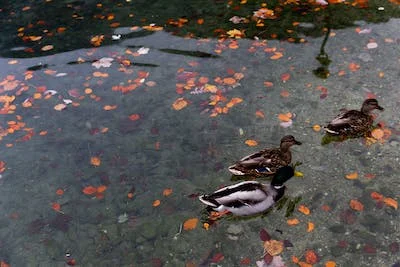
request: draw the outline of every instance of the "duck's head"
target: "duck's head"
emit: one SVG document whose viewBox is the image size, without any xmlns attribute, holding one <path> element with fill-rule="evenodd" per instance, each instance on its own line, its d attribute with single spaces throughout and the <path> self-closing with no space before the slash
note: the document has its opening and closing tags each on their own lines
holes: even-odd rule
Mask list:
<svg viewBox="0 0 400 267">
<path fill-rule="evenodd" d="M 370 112 L 375 109 L 377 109 L 383 111 L 384 109 L 383 107 L 379 106 L 378 101 L 375 99 L 368 99 L 364 101 L 362 105 L 361 112 L 368 114 Z"/>
<path fill-rule="evenodd" d="M 277 188 L 282 187 L 284 183 L 294 176 L 294 168 L 291 166 L 286 166 L 279 168 L 274 175 L 273 179 L 272 177 L 271 185 Z"/>
<path fill-rule="evenodd" d="M 281 140 L 281 147 L 289 147 L 293 145 L 301 145 L 302 143 L 298 141 L 291 135 L 288 135 L 284 136 Z"/>
</svg>

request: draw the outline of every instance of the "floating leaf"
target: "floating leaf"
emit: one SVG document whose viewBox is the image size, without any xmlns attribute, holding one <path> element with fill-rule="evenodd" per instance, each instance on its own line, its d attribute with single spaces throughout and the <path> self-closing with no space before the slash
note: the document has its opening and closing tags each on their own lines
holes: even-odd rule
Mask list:
<svg viewBox="0 0 400 267">
<path fill-rule="evenodd" d="M 97 187 L 97 193 L 101 193 L 105 191 L 106 191 L 107 187 L 108 186 L 102 185 L 101 185 Z"/>
<path fill-rule="evenodd" d="M 129 117 L 130 120 L 135 121 L 140 119 L 140 115 L 138 114 L 131 114 Z"/>
<path fill-rule="evenodd" d="M 61 189 L 57 189 L 56 192 L 56 194 L 60 196 L 64 194 L 64 190 L 60 188 Z"/>
<path fill-rule="evenodd" d="M 268 232 L 264 229 L 261 229 L 259 235 L 261 240 L 263 241 L 267 241 L 271 239 L 271 237 Z"/>
<path fill-rule="evenodd" d="M 89 195 L 95 194 L 97 192 L 97 188 L 93 186 L 86 186 L 82 191 L 84 194 Z"/>
<path fill-rule="evenodd" d="M 373 192 L 370 194 L 373 199 L 376 200 L 380 201 L 384 199 L 384 196 L 381 194 L 377 192 Z"/>
<path fill-rule="evenodd" d="M 265 118 L 265 115 L 263 111 L 259 110 L 258 109 L 255 113 L 256 117 L 261 118 Z"/>
<path fill-rule="evenodd" d="M 299 171 L 295 171 L 294 174 L 295 177 L 304 177 L 304 174 L 303 173 Z"/>
<path fill-rule="evenodd" d="M 224 259 L 224 255 L 222 253 L 218 253 L 214 255 L 211 260 L 212 263 L 217 263 L 223 260 Z"/>
<path fill-rule="evenodd" d="M 191 219 L 186 220 L 183 225 L 183 229 L 186 230 L 192 230 L 196 228 L 198 222 L 198 218 L 189 218 Z"/>
<path fill-rule="evenodd" d="M 318 256 L 314 250 L 306 250 L 305 255 L 305 261 L 309 264 L 314 264 L 318 262 Z"/>
<path fill-rule="evenodd" d="M 154 207 L 156 207 L 160 205 L 161 203 L 161 201 L 159 200 L 155 200 L 152 205 Z"/>
<path fill-rule="evenodd" d="M 249 146 L 257 146 L 258 144 L 258 142 L 254 140 L 250 139 L 249 139 L 245 141 L 245 145 L 246 144 Z"/>
<path fill-rule="evenodd" d="M 321 130 L 321 126 L 317 124 L 314 124 L 316 125 L 312 125 L 314 126 L 312 127 L 315 132 L 319 132 Z"/>
<path fill-rule="evenodd" d="M 281 78 L 282 82 L 285 82 L 289 80 L 290 78 L 290 74 L 289 73 L 285 73 L 281 75 Z"/>
<path fill-rule="evenodd" d="M 228 85 L 232 85 L 236 84 L 237 81 L 233 78 L 229 77 L 228 78 L 224 78 L 223 81 L 223 83 Z"/>
<path fill-rule="evenodd" d="M 386 196 L 383 200 L 384 203 L 388 206 L 390 206 L 397 210 L 398 208 L 398 203 L 395 199 L 391 198 L 386 198 Z"/>
<path fill-rule="evenodd" d="M 289 97 L 290 95 L 289 91 L 285 90 L 282 90 L 280 93 L 281 96 L 285 98 Z"/>
<path fill-rule="evenodd" d="M 41 50 L 44 51 L 48 51 L 53 49 L 55 47 L 52 45 L 46 45 L 42 47 Z"/>
<path fill-rule="evenodd" d="M 381 129 L 377 128 L 373 130 L 372 129 L 371 136 L 378 140 L 382 139 L 384 136 L 384 131 Z"/>
<path fill-rule="evenodd" d="M 57 211 L 58 213 L 61 209 L 61 205 L 59 203 L 53 202 L 55 203 L 51 203 L 53 204 L 51 205 L 53 210 Z"/>
<path fill-rule="evenodd" d="M 163 194 L 164 196 L 168 196 L 172 194 L 172 189 L 171 188 L 167 188 L 163 190 Z"/>
<path fill-rule="evenodd" d="M 304 205 L 300 205 L 298 208 L 298 211 L 306 215 L 310 215 L 310 211 L 309 208 Z"/>
<path fill-rule="evenodd" d="M 328 261 L 325 263 L 325 267 L 336 267 L 336 262 L 332 261 Z"/>
<path fill-rule="evenodd" d="M 353 62 L 349 63 L 348 67 L 350 70 L 350 71 L 354 72 L 358 70 L 360 67 L 360 65 Z"/>
<path fill-rule="evenodd" d="M 356 172 L 352 172 L 354 173 L 350 173 L 345 176 L 347 179 L 352 180 L 359 178 L 358 177 L 358 173 Z"/>
<path fill-rule="evenodd" d="M 91 157 L 90 161 L 91 165 L 96 166 L 100 166 L 101 162 L 100 158 L 95 156 L 93 157 Z"/>
<path fill-rule="evenodd" d="M 114 110 L 117 108 L 117 105 L 106 105 L 102 108 L 107 111 Z"/>
<path fill-rule="evenodd" d="M 364 208 L 364 206 L 360 201 L 353 199 L 351 200 L 350 201 L 350 205 L 349 203 L 351 209 L 358 211 L 362 211 Z"/>
<path fill-rule="evenodd" d="M 292 218 L 294 219 L 289 219 L 287 220 L 287 224 L 291 226 L 296 225 L 297 225 L 301 222 L 296 218 Z"/>
<path fill-rule="evenodd" d="M 313 231 L 315 227 L 314 223 L 310 222 L 308 222 L 307 227 L 307 232 L 312 232 Z"/>
<path fill-rule="evenodd" d="M 66 104 L 62 103 L 55 105 L 54 108 L 55 110 L 60 111 L 64 110 L 67 106 Z"/>
<path fill-rule="evenodd" d="M 284 245 L 282 241 L 274 240 L 268 240 L 264 242 L 264 254 L 266 251 L 269 255 L 274 256 L 281 254 L 284 248 Z"/>
<path fill-rule="evenodd" d="M 287 122 L 291 121 L 292 115 L 293 114 L 289 112 L 287 113 L 282 113 L 278 115 L 278 119 L 283 122 Z"/>
<path fill-rule="evenodd" d="M 173 109 L 176 110 L 180 110 L 184 108 L 188 105 L 188 101 L 183 98 L 179 98 L 177 99 L 176 99 L 174 103 L 172 105 Z"/>
</svg>

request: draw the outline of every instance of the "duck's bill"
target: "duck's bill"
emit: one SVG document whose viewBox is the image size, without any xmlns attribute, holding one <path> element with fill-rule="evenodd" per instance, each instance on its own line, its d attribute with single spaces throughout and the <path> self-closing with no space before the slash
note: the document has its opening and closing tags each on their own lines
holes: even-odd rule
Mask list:
<svg viewBox="0 0 400 267">
<path fill-rule="evenodd" d="M 302 143 L 302 142 L 295 140 L 295 144 L 297 145 L 301 145 Z"/>
<path fill-rule="evenodd" d="M 377 108 L 379 110 L 384 111 L 384 108 L 378 105 Z"/>
</svg>

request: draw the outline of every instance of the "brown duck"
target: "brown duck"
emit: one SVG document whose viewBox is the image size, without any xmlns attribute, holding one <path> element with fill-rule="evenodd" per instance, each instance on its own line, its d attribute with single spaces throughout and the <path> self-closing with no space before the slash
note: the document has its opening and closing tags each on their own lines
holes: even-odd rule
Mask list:
<svg viewBox="0 0 400 267">
<path fill-rule="evenodd" d="M 327 133 L 333 135 L 353 137 L 358 137 L 363 135 L 367 132 L 371 130 L 373 123 L 373 118 L 370 112 L 376 109 L 383 111 L 385 109 L 379 105 L 377 99 L 366 99 L 362 105 L 361 110 L 344 110 L 333 119 L 325 128 Z"/>
<path fill-rule="evenodd" d="M 290 149 L 291 145 L 301 145 L 301 142 L 297 141 L 292 135 L 288 135 L 281 138 L 280 148 L 267 148 L 258 152 L 249 155 L 241 159 L 235 164 L 229 167 L 228 168 L 231 173 L 235 175 L 253 175 L 257 176 L 264 175 L 270 175 L 275 173 L 281 167 L 289 165 L 291 162 L 292 157 Z"/>
</svg>

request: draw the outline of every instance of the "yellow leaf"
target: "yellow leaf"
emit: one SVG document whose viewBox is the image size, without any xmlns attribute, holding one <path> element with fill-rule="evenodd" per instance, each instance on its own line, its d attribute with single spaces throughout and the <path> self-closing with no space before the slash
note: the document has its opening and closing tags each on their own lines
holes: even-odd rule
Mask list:
<svg viewBox="0 0 400 267">
<path fill-rule="evenodd" d="M 188 105 L 188 101 L 183 98 L 178 98 L 172 105 L 173 109 L 176 110 L 180 110 L 184 108 Z"/>
<path fill-rule="evenodd" d="M 336 267 L 336 262 L 332 261 L 328 261 L 325 263 L 325 267 Z"/>
<path fill-rule="evenodd" d="M 196 218 L 193 218 L 186 220 L 183 225 L 183 229 L 186 230 L 192 230 L 196 228 L 198 221 L 198 219 Z"/>
<path fill-rule="evenodd" d="M 303 173 L 299 171 L 295 171 L 294 174 L 294 176 L 299 177 L 304 177 L 304 174 Z"/>
<path fill-rule="evenodd" d="M 313 129 L 315 132 L 319 132 L 321 130 L 321 126 L 317 124 L 315 124 L 314 126 L 313 124 Z"/>
</svg>

